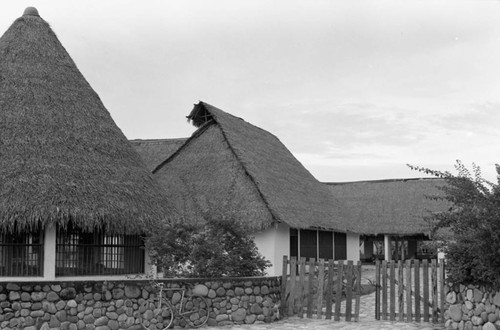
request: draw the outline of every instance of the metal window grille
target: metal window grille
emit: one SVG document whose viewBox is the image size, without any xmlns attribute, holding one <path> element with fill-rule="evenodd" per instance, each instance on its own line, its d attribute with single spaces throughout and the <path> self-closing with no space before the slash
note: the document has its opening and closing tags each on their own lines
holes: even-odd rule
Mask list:
<svg viewBox="0 0 500 330">
<path fill-rule="evenodd" d="M 144 273 L 144 243 L 142 238 L 138 235 L 111 235 L 99 230 L 89 233 L 69 225 L 67 229 L 58 228 L 56 242 L 56 276 L 108 275 Z"/>
<path fill-rule="evenodd" d="M 6 277 L 7 276 L 17 277 L 24 276 L 43 276 L 43 257 L 44 253 L 43 238 L 43 231 L 39 228 L 27 233 L 15 233 L 11 234 L 7 233 L 0 233 L 0 276 Z"/>
</svg>

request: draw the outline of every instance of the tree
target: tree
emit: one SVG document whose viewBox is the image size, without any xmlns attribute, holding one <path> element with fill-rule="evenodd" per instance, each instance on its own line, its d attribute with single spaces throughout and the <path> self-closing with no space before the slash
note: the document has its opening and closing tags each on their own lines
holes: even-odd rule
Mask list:
<svg viewBox="0 0 500 330">
<path fill-rule="evenodd" d="M 500 166 L 496 164 L 497 178 L 497 183 L 489 182 L 482 177 L 480 168 L 473 164 L 471 173 L 459 160 L 455 166 L 458 173 L 454 175 L 448 172 L 444 172 L 408 165 L 412 169 L 444 179 L 445 184 L 441 188 L 443 195 L 432 198 L 447 200 L 450 204 L 450 208 L 445 212 L 432 215 L 427 219 L 433 228 L 433 241 L 446 253 L 448 276 L 448 280 L 453 283 L 482 284 L 500 285 Z"/>
</svg>

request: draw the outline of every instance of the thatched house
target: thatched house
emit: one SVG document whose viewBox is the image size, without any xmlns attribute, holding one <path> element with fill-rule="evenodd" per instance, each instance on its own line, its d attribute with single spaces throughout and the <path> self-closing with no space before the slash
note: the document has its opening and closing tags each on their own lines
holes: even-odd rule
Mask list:
<svg viewBox="0 0 500 330">
<path fill-rule="evenodd" d="M 326 185 L 319 183 L 274 135 L 243 120 L 201 101 L 187 117 L 198 129 L 174 152 L 166 146 L 166 141 L 137 140 L 131 142 L 146 161 L 157 161 L 151 155 L 156 147 L 163 161 L 149 165 L 157 179 L 166 187 L 170 187 L 166 195 L 189 221 L 201 220 L 209 212 L 215 212 L 217 216 L 233 217 L 237 225 L 249 226 L 255 233 L 255 240 L 259 249 L 273 264 L 268 274 L 280 273 L 283 255 L 359 260 L 359 237 L 353 224 L 344 220 Z"/>
<path fill-rule="evenodd" d="M 377 259 L 397 260 L 411 258 L 427 258 L 432 252 L 425 249 L 424 241 L 430 239 L 431 229 L 426 219 L 433 213 L 446 211 L 450 205 L 443 200 L 436 200 L 431 197 L 440 196 L 443 192 L 438 188 L 445 184 L 443 179 L 429 178 L 425 179 L 404 179 L 369 181 L 333 183 L 326 183 L 335 199 L 339 199 L 344 210 L 343 214 L 348 222 L 357 222 L 357 229 L 361 236 L 362 247 L 361 258 L 367 260 Z"/>
<path fill-rule="evenodd" d="M 23 16 L 17 19 L 0 39 L 0 275 L 3 281 L 15 276 L 31 276 L 47 280 L 65 276 L 101 275 L 140 273 L 145 271 L 145 255 L 141 235 L 150 227 L 169 216 L 160 186 L 152 177 L 139 156 L 116 125 L 100 99 L 80 72 L 48 24 L 38 14 L 35 8 L 27 8 Z"/>
</svg>

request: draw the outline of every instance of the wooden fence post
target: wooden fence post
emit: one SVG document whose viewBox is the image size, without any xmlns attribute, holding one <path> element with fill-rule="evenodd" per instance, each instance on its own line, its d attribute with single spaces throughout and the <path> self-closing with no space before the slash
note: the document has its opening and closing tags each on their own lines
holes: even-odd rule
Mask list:
<svg viewBox="0 0 500 330">
<path fill-rule="evenodd" d="M 324 259 L 319 259 L 318 264 L 318 280 L 317 301 L 316 307 L 317 313 L 317 319 L 322 319 L 322 313 L 324 285 L 325 266 Z"/>
<path fill-rule="evenodd" d="M 352 284 L 353 278 L 353 262 L 354 261 L 350 260 L 347 262 L 346 279 L 347 284 L 346 293 L 346 321 L 351 321 L 352 317 L 352 290 L 353 282 Z"/>
<path fill-rule="evenodd" d="M 288 314 L 289 316 L 293 316 L 295 311 L 296 286 L 296 280 L 297 262 L 296 257 L 291 257 L 290 264 L 290 276 L 289 285 L 290 289 L 289 292 L 289 297 L 287 306 Z"/>
<path fill-rule="evenodd" d="M 339 321 L 340 320 L 341 308 L 341 303 L 343 287 L 343 279 L 344 267 L 342 259 L 341 261 L 340 259 L 338 267 L 337 282 L 336 294 L 335 305 L 335 315 L 334 319 L 335 321 Z"/>
<path fill-rule="evenodd" d="M 420 290 L 420 263 L 418 259 L 417 258 L 414 262 L 414 273 L 415 293 L 415 321 L 417 322 L 421 322 L 421 314 L 420 301 L 421 297 Z"/>
<path fill-rule="evenodd" d="M 356 278 L 355 295 L 355 321 L 357 322 L 359 321 L 360 305 L 361 288 L 361 284 L 362 270 L 361 261 L 358 261 L 357 264 Z"/>
<path fill-rule="evenodd" d="M 304 311 L 304 306 L 305 296 L 307 291 L 305 287 L 305 283 L 306 263 L 306 259 L 305 257 L 301 257 L 299 263 L 299 299 L 298 312 L 298 316 L 303 319 Z"/>
<path fill-rule="evenodd" d="M 281 309 L 282 315 L 285 315 L 287 311 L 286 312 L 287 300 L 287 292 L 288 268 L 288 260 L 287 256 L 283 256 L 282 277 L 281 298 Z"/>
<path fill-rule="evenodd" d="M 404 279 L 403 274 L 403 265 L 401 260 L 398 260 L 398 310 L 399 316 L 398 314 L 398 319 L 400 322 L 404 321 L 404 288 L 403 283 Z"/>
<path fill-rule="evenodd" d="M 395 284 L 396 280 L 395 271 L 395 261 L 391 259 L 390 264 L 390 276 L 391 280 L 390 291 L 390 319 L 391 321 L 395 321 L 395 305 L 396 301 L 395 294 Z"/>
<path fill-rule="evenodd" d="M 380 261 L 376 259 L 375 279 L 375 286 L 376 290 L 375 299 L 375 318 L 376 320 L 380 320 L 380 293 L 382 286 L 381 288 L 380 277 L 381 268 Z"/>
<path fill-rule="evenodd" d="M 437 324 L 437 311 L 438 305 L 437 284 L 437 274 L 436 259 L 432 259 L 431 264 L 432 272 L 431 276 L 432 284 L 432 304 L 433 304 L 432 321 Z"/>
<path fill-rule="evenodd" d="M 309 291 L 308 289 L 307 304 L 307 318 L 312 318 L 313 310 L 313 305 L 314 287 L 315 267 L 316 263 L 315 262 L 315 258 L 310 258 L 309 261 L 309 281 L 308 285 Z"/>
<path fill-rule="evenodd" d="M 445 275 L 444 260 L 440 260 L 439 263 L 440 277 L 440 281 L 439 290 L 441 295 L 440 296 L 440 305 L 441 323 L 445 324 L 444 305 L 446 297 L 445 290 L 444 292 Z"/>
<path fill-rule="evenodd" d="M 388 285 L 387 278 L 387 262 L 388 261 L 384 260 L 381 267 L 382 273 L 382 290 L 383 288 L 382 295 L 382 318 L 383 320 L 387 320 L 388 316 L 388 310 L 387 312 L 388 306 L 388 300 L 387 283 Z M 380 320 L 380 316 L 379 314 L 379 318 Z"/>
<path fill-rule="evenodd" d="M 429 275 L 428 260 L 423 260 L 423 276 L 424 276 L 423 280 L 424 290 L 423 294 L 424 298 L 424 322 L 429 322 Z"/>
<path fill-rule="evenodd" d="M 331 319 L 332 317 L 332 301 L 333 297 L 332 293 L 333 293 L 334 264 L 334 260 L 331 258 L 328 262 L 328 275 L 326 291 L 326 311 L 325 318 L 327 319 Z"/>
<path fill-rule="evenodd" d="M 411 267 L 412 261 L 407 259 L 406 264 L 406 294 L 407 314 L 406 321 L 411 323 L 412 319 L 412 290 L 411 271 Z"/>
</svg>

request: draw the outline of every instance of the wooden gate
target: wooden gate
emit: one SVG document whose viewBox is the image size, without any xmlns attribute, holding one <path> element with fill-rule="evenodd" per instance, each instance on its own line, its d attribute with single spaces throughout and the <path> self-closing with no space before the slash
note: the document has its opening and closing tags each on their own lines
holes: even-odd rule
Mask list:
<svg viewBox="0 0 500 330">
<path fill-rule="evenodd" d="M 429 264 L 429 260 L 407 260 L 406 262 L 384 261 L 377 261 L 375 277 L 376 285 L 376 293 L 375 316 L 377 320 L 385 320 L 405 322 L 420 321 L 438 323 L 444 323 L 444 304 L 445 300 L 444 281 L 444 262 L 433 259 Z"/>
<path fill-rule="evenodd" d="M 281 308 L 283 315 L 296 315 L 309 318 L 328 319 L 340 320 L 341 316 L 347 321 L 359 321 L 361 283 L 361 262 L 354 265 L 353 261 L 348 261 L 320 260 L 302 258 L 298 261 L 294 256 L 290 260 L 285 256 L 283 260 L 282 301 Z"/>
</svg>

